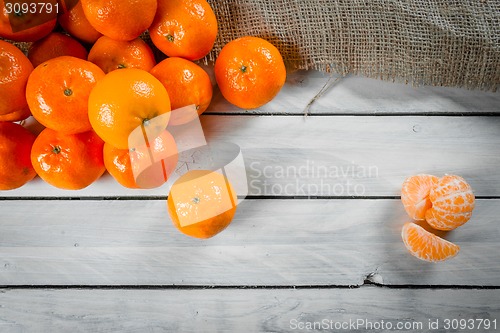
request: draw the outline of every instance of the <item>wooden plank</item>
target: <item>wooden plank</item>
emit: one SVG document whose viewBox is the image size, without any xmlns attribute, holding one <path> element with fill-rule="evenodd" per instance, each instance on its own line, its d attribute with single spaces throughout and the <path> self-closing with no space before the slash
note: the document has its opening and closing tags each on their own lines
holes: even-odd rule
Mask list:
<svg viewBox="0 0 500 333">
<path fill-rule="evenodd" d="M 500 200 L 478 200 L 472 221 L 445 236 L 462 247 L 460 254 L 447 262 L 432 264 L 421 261 L 409 255 L 403 245 L 400 234 L 402 226 L 408 219 L 399 200 L 246 200 L 239 207 L 235 219 L 229 228 L 214 238 L 205 241 L 189 238 L 177 232 L 169 221 L 164 200 L 132 201 L 0 201 L 0 285 L 229 285 L 233 286 L 272 285 L 362 285 L 367 277 L 379 283 L 389 285 L 476 285 L 500 286 L 500 229 L 498 223 Z"/>
<path fill-rule="evenodd" d="M 0 330 L 10 332 L 144 332 L 306 332 L 340 332 L 344 331 L 361 332 L 436 332 L 465 331 L 490 332 L 497 331 L 500 323 L 500 290 L 435 290 L 385 289 L 370 287 L 357 289 L 265 290 L 240 289 L 206 290 L 0 290 Z M 473 329 L 458 330 L 446 329 L 447 320 L 451 320 L 448 324 L 474 324 Z M 485 324 L 491 325 L 487 331 Z"/>
<path fill-rule="evenodd" d="M 245 160 L 250 195 L 283 196 L 398 196 L 402 182 L 410 175 L 419 173 L 446 174 L 459 174 L 468 180 L 478 196 L 500 196 L 500 137 L 498 130 L 500 126 L 500 117 L 339 117 L 258 116 L 203 116 L 203 124 L 208 143 L 230 142 L 240 146 Z M 125 190 L 108 176 L 82 191 L 65 191 L 55 189 L 38 179 L 17 190 L 0 192 L 0 197 L 32 197 L 145 196 L 164 196 L 168 195 L 169 183 L 155 190 Z M 185 165 L 180 165 L 175 177 L 185 171 Z"/>
<path fill-rule="evenodd" d="M 423 86 L 415 87 L 405 84 L 366 78 L 358 76 L 351 76 L 335 81 L 338 76 L 333 76 L 332 85 L 322 96 L 316 99 L 309 109 L 309 114 L 391 114 L 448 113 L 453 114 L 496 113 L 500 112 L 500 93 L 488 92 L 456 88 Z M 223 97 L 218 89 L 215 90 L 213 101 L 206 113 L 233 113 L 260 114 L 304 114 L 307 106 L 325 86 L 331 78 L 329 74 L 313 71 L 298 71 L 289 74 L 285 85 L 280 93 L 269 103 L 255 110 L 243 110 L 228 103 Z"/>
</svg>

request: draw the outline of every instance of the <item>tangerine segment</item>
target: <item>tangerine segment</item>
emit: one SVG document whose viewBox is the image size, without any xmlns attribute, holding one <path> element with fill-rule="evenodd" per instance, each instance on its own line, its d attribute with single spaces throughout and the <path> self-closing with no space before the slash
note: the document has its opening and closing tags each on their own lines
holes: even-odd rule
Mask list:
<svg viewBox="0 0 500 333">
<path fill-rule="evenodd" d="M 217 172 L 208 170 L 193 170 L 188 172 L 181 177 L 173 184 L 168 197 L 168 208 L 169 214 L 175 226 L 182 232 L 187 235 L 197 238 L 209 238 L 217 234 L 226 228 L 232 220 L 236 211 L 237 203 L 237 199 L 235 191 L 225 176 Z"/>
<path fill-rule="evenodd" d="M 241 108 L 250 109 L 258 108 L 272 100 L 278 93 L 284 85 L 286 78 L 286 69 L 281 55 L 277 48 L 266 40 L 257 37 L 247 36 L 232 41 L 225 45 L 221 51 L 216 61 L 214 69 L 217 83 L 224 98 L 233 104 Z"/>
<path fill-rule="evenodd" d="M 461 177 L 453 175 L 446 175 L 440 179 L 430 193 L 429 198 L 432 203 L 432 207 L 426 212 L 426 219 L 429 225 L 438 230 L 452 230 L 464 224 L 471 218 L 473 210 L 475 206 L 475 198 L 471 186 Z"/>
<path fill-rule="evenodd" d="M 433 206 L 429 197 L 431 190 L 439 180 L 439 178 L 435 176 L 424 174 L 420 174 L 418 175 L 409 177 L 404 182 L 402 187 L 401 198 L 403 204 L 406 211 L 411 218 L 415 220 L 425 220 L 426 211 Z"/>
<path fill-rule="evenodd" d="M 75 134 L 65 134 L 46 128 L 39 135 L 36 139 L 31 151 L 31 159 L 33 166 L 41 178 L 51 185 L 62 189 L 75 190 L 82 189 L 88 186 L 96 180 L 105 172 L 105 168 L 103 160 L 103 150 L 104 142 L 92 131 Z"/>
<path fill-rule="evenodd" d="M 47 128 L 69 134 L 81 133 L 91 130 L 91 126 L 88 115 L 88 99 L 91 91 L 99 80 L 103 78 L 105 74 L 100 68 L 88 61 L 69 56 L 61 56 L 44 62 L 33 71 L 28 80 L 26 91 L 26 95 L 29 107 L 35 119 Z"/>
<path fill-rule="evenodd" d="M 404 224 L 401 235 L 404 243 L 409 252 L 414 256 L 422 260 L 430 262 L 437 262 L 446 260 L 453 257 L 458 254 L 460 247 L 429 232 L 420 226 L 414 223 L 409 222 Z"/>
<path fill-rule="evenodd" d="M 132 68 L 126 68 L 108 73 L 95 87 L 90 94 L 88 107 L 90 122 L 98 135 L 106 142 L 119 149 L 129 149 L 128 140 L 131 133 L 137 128 L 144 126 L 148 133 L 156 138 L 167 126 L 170 116 L 170 101 L 167 91 L 160 81 L 146 71 Z"/>
</svg>

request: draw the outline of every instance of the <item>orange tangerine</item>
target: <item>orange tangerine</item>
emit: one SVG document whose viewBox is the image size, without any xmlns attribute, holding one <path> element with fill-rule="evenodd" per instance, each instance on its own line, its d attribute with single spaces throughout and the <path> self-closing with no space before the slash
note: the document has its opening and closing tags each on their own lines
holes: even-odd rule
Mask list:
<svg viewBox="0 0 500 333">
<path fill-rule="evenodd" d="M 91 49 L 88 56 L 88 60 L 100 67 L 105 73 L 118 69 L 129 68 L 135 68 L 142 69 L 149 72 L 156 64 L 153 52 L 149 46 L 141 38 L 137 38 L 131 41 L 120 41 L 114 40 L 106 36 L 103 36 L 97 40 Z"/>
<path fill-rule="evenodd" d="M 103 148 L 104 142 L 92 131 L 75 134 L 65 134 L 46 128 L 39 134 L 34 143 L 31 152 L 31 159 L 33 166 L 41 178 L 51 185 L 62 189 L 75 190 L 82 189 L 88 186 L 98 179 L 105 172 L 105 168 L 103 160 Z"/>
<path fill-rule="evenodd" d="M 90 94 L 88 108 L 90 123 L 98 135 L 106 142 L 119 149 L 129 149 L 129 136 L 134 130 L 142 126 L 149 127 L 148 135 L 156 137 L 167 127 L 170 115 L 170 100 L 167 92 L 162 83 L 149 73 L 143 70 L 132 68 L 125 68 L 110 72 L 94 87 Z M 161 121 L 151 121 L 160 116 Z M 151 125 L 156 128 L 151 131 Z"/>
<path fill-rule="evenodd" d="M 258 108 L 272 100 L 279 92 L 285 83 L 286 79 L 286 68 L 282 57 L 278 49 L 269 42 L 261 38 L 250 36 L 245 36 L 232 41 L 225 45 L 221 51 L 215 63 L 215 76 L 220 90 L 225 99 L 231 103 L 241 108 L 250 109 Z"/>
<path fill-rule="evenodd" d="M 137 185 L 141 188 L 153 188 L 161 186 L 167 181 L 177 165 L 178 159 L 178 152 L 175 140 L 171 133 L 164 129 L 158 136 L 149 138 L 141 144 L 138 140 L 131 139 L 129 142 L 135 142 L 134 147 L 130 149 L 130 156 L 133 174 Z M 151 134 L 146 132 L 146 135 Z"/>
<path fill-rule="evenodd" d="M 35 42 L 29 47 L 28 54 L 28 58 L 32 63 L 34 67 L 35 67 L 48 60 L 61 56 L 71 56 L 86 60 L 87 58 L 87 50 L 76 40 L 64 34 L 54 32 L 50 34 L 42 39 Z"/>
<path fill-rule="evenodd" d="M 32 165 L 30 157 L 31 150 L 36 137 L 25 128 L 18 124 L 7 122 L 0 122 L 0 190 L 11 190 L 22 186 L 37 175 Z"/>
<path fill-rule="evenodd" d="M 212 9 L 206 0 L 158 0 L 158 8 L 154 20 L 149 29 L 151 39 L 157 48 L 170 57 L 181 57 L 190 60 L 197 60 L 202 58 L 208 54 L 214 45 L 218 30 L 218 26 L 217 19 Z"/>
<path fill-rule="evenodd" d="M 191 170 L 182 176 L 173 184 L 167 200 L 168 211 L 174 225 L 181 232 L 189 236 L 197 238 L 209 238 L 214 236 L 224 230 L 231 222 L 235 214 L 237 205 L 237 198 L 236 193 L 226 177 L 217 172 L 206 170 Z"/>
<path fill-rule="evenodd" d="M 120 184 L 125 187 L 134 189 L 139 187 L 136 183 L 133 172 L 130 157 L 130 153 L 129 149 L 119 149 L 105 142 L 103 150 L 103 154 L 104 162 L 106 169 L 116 181 Z"/>
<path fill-rule="evenodd" d="M 92 44 L 103 34 L 94 29 L 84 14 L 83 7 L 81 1 L 76 0 L 76 4 L 74 4 L 75 0 L 60 0 L 61 7 L 65 10 L 63 14 L 58 17 L 58 21 L 62 28 L 72 36 L 85 43 Z"/>
<path fill-rule="evenodd" d="M 29 77 L 26 89 L 26 95 L 29 107 L 35 119 L 46 127 L 61 132 L 72 134 L 85 132 L 91 130 L 91 126 L 88 115 L 88 99 L 91 91 L 98 81 L 103 78 L 104 74 L 100 68 L 88 61 L 68 56 L 63 56 L 46 61 L 36 68 Z"/>
<path fill-rule="evenodd" d="M 157 9 L 157 0 L 81 0 L 85 16 L 93 27 L 102 34 L 116 40 L 132 40 L 140 36 L 152 23 Z"/>
<path fill-rule="evenodd" d="M 0 40 L 0 115 L 6 115 L 21 110 L 27 106 L 26 91 L 26 87 L 29 77 L 33 70 L 33 66 L 29 60 L 20 49 L 10 43 Z"/>
<path fill-rule="evenodd" d="M 198 65 L 186 59 L 176 57 L 172 57 L 164 60 L 155 66 L 150 72 L 154 76 L 165 86 L 170 98 L 172 110 L 194 104 L 198 115 L 201 115 L 208 107 L 211 101 L 213 90 L 209 75 Z M 169 125 L 178 125 L 186 123 L 192 120 L 191 113 L 186 114 L 173 111 Z"/>
</svg>

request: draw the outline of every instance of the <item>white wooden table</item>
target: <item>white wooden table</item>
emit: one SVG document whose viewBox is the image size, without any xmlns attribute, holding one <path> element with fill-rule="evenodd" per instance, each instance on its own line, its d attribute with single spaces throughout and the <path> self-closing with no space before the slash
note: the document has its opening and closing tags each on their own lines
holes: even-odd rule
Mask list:
<svg viewBox="0 0 500 333">
<path fill-rule="evenodd" d="M 451 88 L 418 87 L 351 76 L 338 81 L 303 114 L 308 103 L 325 84 L 329 77 L 312 71 L 291 73 L 284 89 L 273 102 L 255 111 L 236 110 L 216 94 L 210 110 L 201 118 L 208 142 L 233 142 L 243 149 L 250 191 L 229 228 L 217 236 L 205 241 L 188 238 L 175 230 L 167 215 L 166 198 L 171 182 L 155 190 L 125 190 L 108 175 L 86 189 L 72 192 L 53 189 L 38 178 L 18 190 L 0 192 L 0 332 L 230 332 L 395 331 L 399 324 L 418 332 L 500 332 L 500 103 L 500 94 Z M 475 190 L 478 203 L 471 222 L 445 236 L 462 247 L 458 256 L 444 263 L 430 264 L 411 257 L 404 248 L 400 235 L 402 224 L 408 220 L 398 196 L 404 178 L 417 173 L 445 174 L 450 172 L 465 177 Z M 476 330 L 460 330 L 460 319 L 474 323 Z M 490 320 L 492 328 L 479 327 L 481 320 Z"/>
</svg>

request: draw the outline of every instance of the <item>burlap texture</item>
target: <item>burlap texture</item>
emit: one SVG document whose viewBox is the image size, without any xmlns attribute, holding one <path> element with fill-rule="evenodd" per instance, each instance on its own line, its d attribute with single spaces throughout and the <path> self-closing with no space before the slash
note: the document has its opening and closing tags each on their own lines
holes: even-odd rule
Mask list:
<svg viewBox="0 0 500 333">
<path fill-rule="evenodd" d="M 222 47 L 231 40 L 246 35 L 260 36 L 268 40 L 278 47 L 289 67 L 296 69 L 312 69 L 335 72 L 344 75 L 351 73 L 389 80 L 400 80 L 417 85 L 455 86 L 496 91 L 500 82 L 500 0 L 353 0 L 349 1 L 333 0 L 208 0 L 219 20 L 219 34 L 213 50 L 206 60 L 214 61 Z"/>
<path fill-rule="evenodd" d="M 500 81 L 500 0 L 285 0 L 207 0 L 214 10 L 219 22 L 219 33 L 212 52 L 205 58 L 206 62 L 214 61 L 224 45 L 236 38 L 247 35 L 260 36 L 277 46 L 290 69 L 313 69 L 346 75 L 350 73 L 387 80 L 396 80 L 418 85 L 452 86 L 497 91 Z M 15 43 L 26 52 L 29 43 Z M 158 61 L 165 56 L 153 48 Z M 147 34 L 141 36 L 152 45 Z"/>
</svg>

